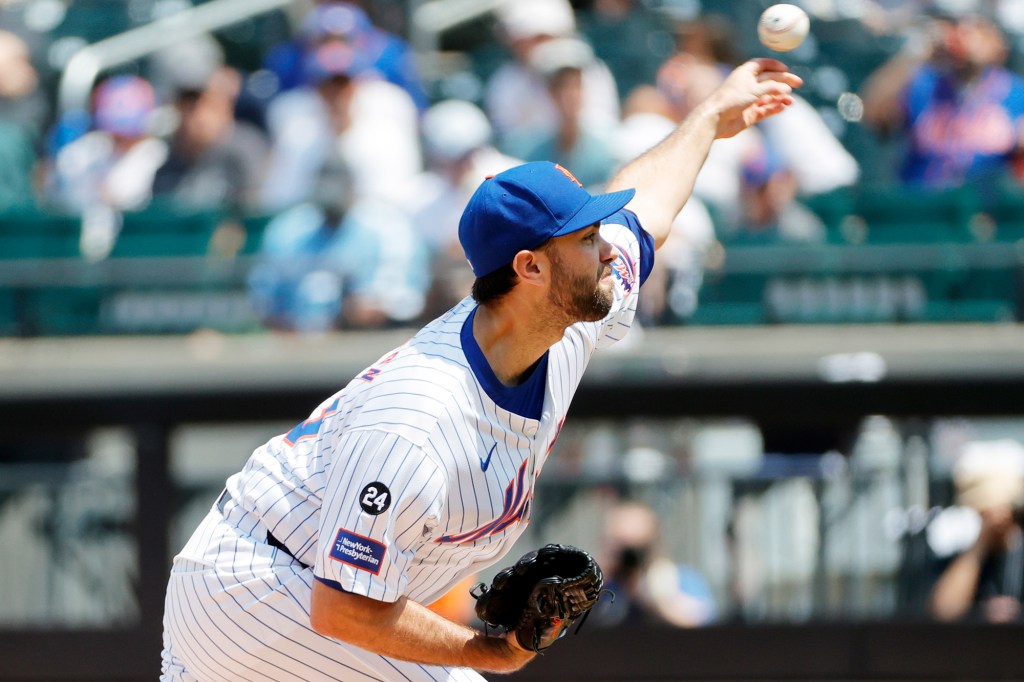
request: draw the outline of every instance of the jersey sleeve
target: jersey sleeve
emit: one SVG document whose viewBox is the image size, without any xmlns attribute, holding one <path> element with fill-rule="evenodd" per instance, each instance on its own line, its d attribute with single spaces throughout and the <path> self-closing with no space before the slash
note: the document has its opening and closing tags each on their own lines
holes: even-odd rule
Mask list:
<svg viewBox="0 0 1024 682">
<path fill-rule="evenodd" d="M 602 221 L 601 236 L 612 245 L 617 257 L 612 264 L 612 273 L 614 285 L 614 299 L 611 311 L 605 319 L 596 323 L 582 323 L 597 347 L 605 347 L 621 339 L 632 325 L 635 316 L 640 288 L 650 274 L 654 261 L 654 238 L 643 229 L 635 213 L 624 209 Z"/>
<path fill-rule="evenodd" d="M 645 283 L 653 268 L 655 257 L 655 247 L 654 238 L 644 230 L 636 214 L 627 209 L 623 209 L 603 221 L 603 225 L 620 225 L 636 238 L 639 248 L 636 258 L 639 264 L 639 281 L 641 286 Z"/>
<path fill-rule="evenodd" d="M 408 584 L 408 565 L 439 521 L 444 497 L 444 480 L 436 463 L 418 446 L 395 434 L 377 430 L 364 429 L 347 432 L 337 440 L 332 458 L 334 462 L 324 490 L 319 532 L 319 542 L 314 574 L 318 580 L 334 588 L 388 602 L 394 601 L 405 594 Z"/>
</svg>

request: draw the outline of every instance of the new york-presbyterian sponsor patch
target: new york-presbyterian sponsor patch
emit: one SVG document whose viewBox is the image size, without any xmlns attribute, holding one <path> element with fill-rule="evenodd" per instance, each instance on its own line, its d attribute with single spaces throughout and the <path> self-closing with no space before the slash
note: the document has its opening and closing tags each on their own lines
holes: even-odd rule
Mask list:
<svg viewBox="0 0 1024 682">
<path fill-rule="evenodd" d="M 369 571 L 375 575 L 379 573 L 387 549 L 383 544 L 371 539 L 344 529 L 339 530 L 330 552 L 331 558 L 359 569 Z"/>
</svg>

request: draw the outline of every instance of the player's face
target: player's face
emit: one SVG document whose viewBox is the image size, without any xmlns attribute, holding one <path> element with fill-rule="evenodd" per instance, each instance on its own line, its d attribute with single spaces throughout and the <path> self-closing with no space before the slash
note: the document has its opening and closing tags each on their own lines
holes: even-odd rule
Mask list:
<svg viewBox="0 0 1024 682">
<path fill-rule="evenodd" d="M 548 298 L 555 308 L 572 322 L 601 320 L 610 312 L 613 300 L 611 265 L 614 259 L 612 248 L 599 234 L 599 223 L 588 228 L 556 239 L 547 251 L 552 267 L 552 283 Z"/>
</svg>

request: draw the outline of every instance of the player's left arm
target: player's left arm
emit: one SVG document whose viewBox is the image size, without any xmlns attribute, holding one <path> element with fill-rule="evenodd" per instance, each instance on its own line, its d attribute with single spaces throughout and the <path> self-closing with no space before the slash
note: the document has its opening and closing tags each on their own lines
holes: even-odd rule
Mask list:
<svg viewBox="0 0 1024 682">
<path fill-rule="evenodd" d="M 422 664 L 467 667 L 484 672 L 507 673 L 523 667 L 534 655 L 515 644 L 512 638 L 486 635 L 480 631 L 451 621 L 431 611 L 423 605 L 403 597 L 393 602 L 386 602 L 334 589 L 314 580 L 311 604 L 310 624 L 319 633 L 381 655 Z"/>
<path fill-rule="evenodd" d="M 323 493 L 324 503 L 320 518 L 320 538 L 310 606 L 310 624 L 317 632 L 378 654 L 429 665 L 462 666 L 493 672 L 512 672 L 531 658 L 505 641 L 448 620 L 406 596 L 408 568 L 419 548 L 430 539 L 430 529 L 443 521 L 445 480 L 437 463 L 417 443 L 381 428 L 349 428 L 326 440 L 335 461 Z"/>
<path fill-rule="evenodd" d="M 638 216 L 643 227 L 654 239 L 655 248 L 660 247 L 668 237 L 672 223 L 690 196 L 697 176 L 715 139 L 728 138 L 770 116 L 780 113 L 793 102 L 792 89 L 800 86 L 803 80 L 788 71 L 784 63 L 773 59 L 755 59 L 738 66 L 712 94 L 693 110 L 666 139 L 621 169 L 609 183 L 607 191 L 635 188 L 637 193 L 628 206 Z"/>
</svg>

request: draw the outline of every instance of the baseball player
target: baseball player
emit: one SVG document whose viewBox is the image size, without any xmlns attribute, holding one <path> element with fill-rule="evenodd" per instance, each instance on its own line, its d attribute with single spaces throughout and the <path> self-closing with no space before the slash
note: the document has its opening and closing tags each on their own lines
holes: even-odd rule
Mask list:
<svg viewBox="0 0 1024 682">
<path fill-rule="evenodd" d="M 445 619 L 426 608 L 458 582 L 503 558 L 531 519 L 534 487 L 593 351 L 618 341 L 631 327 L 640 289 L 715 137 L 727 137 L 787 107 L 800 80 L 779 61 L 761 58 L 742 65 L 668 138 L 619 172 L 604 195 L 591 196 L 565 168 L 546 162 L 526 163 L 482 182 L 459 222 L 460 239 L 476 278 L 471 295 L 370 366 L 294 428 L 259 447 L 227 487 L 173 563 L 165 604 L 162 681 L 482 680 L 476 671 L 509 672 L 524 666 L 534 655 L 505 635 L 482 632 Z"/>
</svg>

